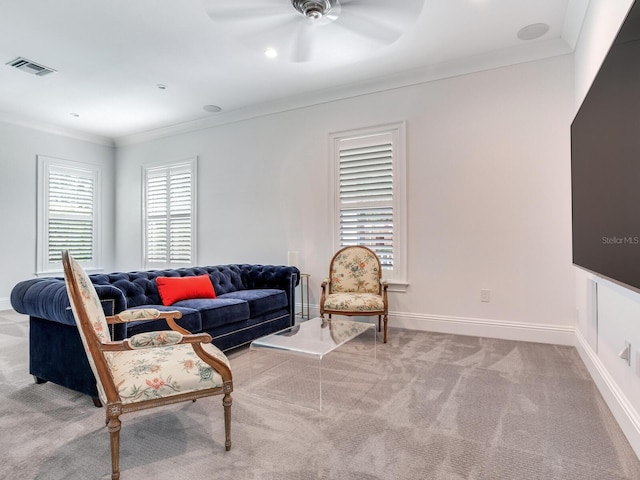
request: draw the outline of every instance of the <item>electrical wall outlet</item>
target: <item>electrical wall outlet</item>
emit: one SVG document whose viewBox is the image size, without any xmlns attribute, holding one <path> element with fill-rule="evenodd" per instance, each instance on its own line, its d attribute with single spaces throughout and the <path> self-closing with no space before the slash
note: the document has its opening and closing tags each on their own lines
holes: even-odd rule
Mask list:
<svg viewBox="0 0 640 480">
<path fill-rule="evenodd" d="M 623 360 L 630 366 L 631 364 L 631 346 L 630 342 L 626 341 L 625 342 L 625 348 L 619 353 L 619 357 Z"/>
<path fill-rule="evenodd" d="M 481 291 L 480 289 L 480 296 L 481 302 L 490 302 L 490 290 L 486 289 L 482 289 Z"/>
</svg>

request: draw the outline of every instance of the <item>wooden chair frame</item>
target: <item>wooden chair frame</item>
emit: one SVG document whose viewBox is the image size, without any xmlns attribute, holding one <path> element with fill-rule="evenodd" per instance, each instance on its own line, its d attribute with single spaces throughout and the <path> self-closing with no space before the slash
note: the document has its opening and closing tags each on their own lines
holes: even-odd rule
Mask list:
<svg viewBox="0 0 640 480">
<path fill-rule="evenodd" d="M 69 297 L 75 308 L 75 318 L 79 329 L 81 327 L 87 341 L 88 352 L 95 366 L 94 373 L 98 376 L 106 397 L 106 423 L 110 436 L 112 471 L 112 480 L 120 479 L 119 464 L 119 437 L 121 426 L 120 415 L 127 413 L 187 401 L 194 401 L 200 398 L 216 395 L 224 395 L 223 399 L 225 430 L 225 450 L 231 450 L 230 434 L 231 412 L 233 384 L 231 370 L 225 363 L 206 352 L 202 347 L 202 343 L 210 343 L 213 338 L 207 333 L 193 334 L 176 324 L 175 320 L 181 318 L 181 313 L 177 311 L 169 312 L 158 312 L 154 320 L 164 319 L 172 330 L 184 334 L 179 344 L 190 344 L 197 356 L 221 375 L 223 382 L 222 386 L 160 398 L 123 404 L 108 365 L 105 352 L 132 350 L 128 340 L 103 342 L 99 339 L 90 323 L 82 298 L 79 287 L 72 272 L 71 257 L 66 250 L 63 254 L 64 270 Z M 119 315 L 107 318 L 108 323 L 122 323 L 130 320 Z"/>
<path fill-rule="evenodd" d="M 385 344 L 387 341 L 388 315 L 388 299 L 387 295 L 388 285 L 386 281 L 382 279 L 382 270 L 380 261 L 377 255 L 370 248 L 363 246 L 346 246 L 337 251 L 332 258 L 329 267 L 329 277 L 324 280 L 321 285 L 322 289 L 320 303 L 320 314 L 323 319 L 326 312 L 330 319 L 332 314 L 350 316 L 378 316 L 378 332 L 381 332 L 381 322 L 383 319 L 384 327 L 383 339 Z M 376 259 L 378 263 L 378 295 L 382 296 L 384 306 L 382 310 L 359 311 L 335 310 L 325 308 L 325 302 L 327 295 L 332 294 L 331 281 L 331 277 L 333 270 L 333 264 L 337 257 L 346 250 L 353 248 L 358 248 L 368 250 Z"/>
</svg>

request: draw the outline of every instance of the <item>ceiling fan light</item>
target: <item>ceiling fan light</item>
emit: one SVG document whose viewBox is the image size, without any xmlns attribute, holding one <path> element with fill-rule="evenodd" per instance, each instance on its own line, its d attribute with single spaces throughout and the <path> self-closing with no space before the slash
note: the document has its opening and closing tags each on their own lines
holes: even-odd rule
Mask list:
<svg viewBox="0 0 640 480">
<path fill-rule="evenodd" d="M 315 20 L 319 19 L 326 15 L 332 9 L 336 2 L 336 0 L 292 0 L 292 4 L 296 10 L 310 19 Z"/>
<path fill-rule="evenodd" d="M 315 7 L 311 7 L 305 11 L 305 14 L 308 18 L 315 19 L 321 18 L 323 16 L 323 12 Z"/>
</svg>

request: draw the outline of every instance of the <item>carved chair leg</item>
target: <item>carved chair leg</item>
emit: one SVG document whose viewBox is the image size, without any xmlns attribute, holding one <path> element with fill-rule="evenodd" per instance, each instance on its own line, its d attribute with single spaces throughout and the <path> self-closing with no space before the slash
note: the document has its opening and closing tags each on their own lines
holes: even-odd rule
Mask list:
<svg viewBox="0 0 640 480">
<path fill-rule="evenodd" d="M 119 436 L 121 427 L 121 423 L 118 416 L 113 416 L 109 418 L 108 426 L 108 430 L 110 434 L 111 455 L 112 467 L 112 474 L 111 476 L 112 480 L 117 480 L 120 478 L 119 465 Z"/>
<path fill-rule="evenodd" d="M 224 413 L 225 431 L 225 450 L 229 451 L 231 447 L 230 433 L 231 419 L 231 411 L 232 399 L 229 393 L 225 393 L 223 400 Z"/>
<path fill-rule="evenodd" d="M 388 317 L 386 313 L 384 316 L 384 337 L 383 341 L 386 345 L 387 341 L 387 329 Z"/>
<path fill-rule="evenodd" d="M 378 315 L 378 332 L 381 332 L 381 320 L 382 316 L 380 315 Z"/>
</svg>

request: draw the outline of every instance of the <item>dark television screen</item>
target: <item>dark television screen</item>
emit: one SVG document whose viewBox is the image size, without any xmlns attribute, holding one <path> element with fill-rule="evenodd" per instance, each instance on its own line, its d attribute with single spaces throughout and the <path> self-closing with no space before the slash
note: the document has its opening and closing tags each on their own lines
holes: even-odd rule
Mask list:
<svg viewBox="0 0 640 480">
<path fill-rule="evenodd" d="M 640 2 L 634 2 L 571 126 L 572 231 L 573 235 L 573 264 L 640 290 Z"/>
</svg>

